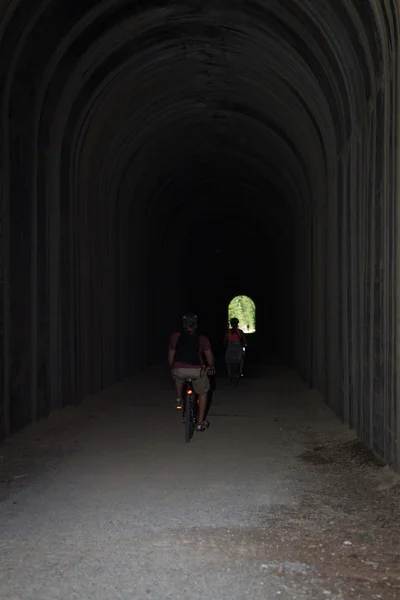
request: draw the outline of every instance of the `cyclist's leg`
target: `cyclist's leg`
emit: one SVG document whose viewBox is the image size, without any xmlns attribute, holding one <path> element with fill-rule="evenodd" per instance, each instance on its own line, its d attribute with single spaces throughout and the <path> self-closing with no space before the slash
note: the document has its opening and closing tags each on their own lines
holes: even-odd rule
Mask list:
<svg viewBox="0 0 400 600">
<path fill-rule="evenodd" d="M 207 403 L 207 393 L 199 393 L 198 396 L 199 403 L 198 422 L 199 424 L 203 423 L 204 419 L 205 419 L 205 415 Z"/>
<path fill-rule="evenodd" d="M 210 388 L 210 383 L 208 377 L 204 371 L 197 371 L 197 375 L 193 376 L 193 386 L 194 390 L 198 396 L 199 403 L 198 424 L 198 428 L 203 429 L 208 425 L 204 422 L 207 405 L 207 395 Z"/>
<path fill-rule="evenodd" d="M 183 404 L 182 394 L 183 386 L 185 382 L 186 378 L 185 369 L 173 369 L 173 377 L 175 382 L 176 390 L 176 408 L 182 408 Z"/>
</svg>

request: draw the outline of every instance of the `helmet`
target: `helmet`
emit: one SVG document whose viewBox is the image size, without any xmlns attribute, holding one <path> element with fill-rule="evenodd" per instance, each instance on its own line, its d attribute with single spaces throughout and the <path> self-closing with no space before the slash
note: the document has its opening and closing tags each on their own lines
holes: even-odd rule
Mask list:
<svg viewBox="0 0 400 600">
<path fill-rule="evenodd" d="M 237 326 L 239 324 L 239 320 L 236 318 L 231 318 L 230 320 L 230 324 L 233 326 Z"/>
<path fill-rule="evenodd" d="M 182 317 L 182 322 L 184 327 L 196 327 L 198 323 L 198 317 L 196 314 L 192 313 L 187 313 Z"/>
</svg>

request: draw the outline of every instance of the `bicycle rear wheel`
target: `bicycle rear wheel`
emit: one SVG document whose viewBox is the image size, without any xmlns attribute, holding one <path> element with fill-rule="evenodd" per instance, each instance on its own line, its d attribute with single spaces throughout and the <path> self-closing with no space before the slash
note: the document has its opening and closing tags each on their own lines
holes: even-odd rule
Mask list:
<svg viewBox="0 0 400 600">
<path fill-rule="evenodd" d="M 190 442 L 194 432 L 195 424 L 194 420 L 193 401 L 193 394 L 185 396 L 185 442 L 188 443 Z"/>
<path fill-rule="evenodd" d="M 231 376 L 232 380 L 232 384 L 235 388 L 236 387 L 239 381 L 240 377 L 240 365 L 241 364 L 237 363 L 233 365 L 232 364 Z"/>
</svg>

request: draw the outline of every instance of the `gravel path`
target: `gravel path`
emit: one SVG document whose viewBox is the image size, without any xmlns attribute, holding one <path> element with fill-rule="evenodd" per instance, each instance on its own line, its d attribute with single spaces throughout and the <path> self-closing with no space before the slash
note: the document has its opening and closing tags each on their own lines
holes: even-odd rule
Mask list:
<svg viewBox="0 0 400 600">
<path fill-rule="evenodd" d="M 174 395 L 164 371 L 157 369 L 87 400 L 82 406 L 66 409 L 18 435 L 0 449 L 0 597 L 9 600 L 189 600 L 296 599 L 301 600 L 398 598 L 400 593 L 399 504 L 400 484 L 388 469 L 381 467 L 333 416 L 314 392 L 307 389 L 294 373 L 275 368 L 264 372 L 256 371 L 233 392 L 224 379 L 219 380 L 210 415 L 211 429 L 195 435 L 191 444 L 185 446 L 183 427 L 173 407 Z"/>
</svg>

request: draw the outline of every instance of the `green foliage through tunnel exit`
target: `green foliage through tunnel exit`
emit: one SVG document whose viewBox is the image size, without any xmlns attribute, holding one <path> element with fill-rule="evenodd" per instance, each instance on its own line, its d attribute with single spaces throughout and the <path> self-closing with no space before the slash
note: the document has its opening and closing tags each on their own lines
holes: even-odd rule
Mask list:
<svg viewBox="0 0 400 600">
<path fill-rule="evenodd" d="M 228 324 L 230 319 L 235 317 L 239 319 L 239 327 L 246 333 L 254 333 L 256 330 L 256 309 L 255 304 L 249 297 L 242 295 L 234 297 L 230 303 L 228 309 Z"/>
</svg>

